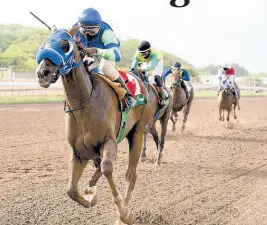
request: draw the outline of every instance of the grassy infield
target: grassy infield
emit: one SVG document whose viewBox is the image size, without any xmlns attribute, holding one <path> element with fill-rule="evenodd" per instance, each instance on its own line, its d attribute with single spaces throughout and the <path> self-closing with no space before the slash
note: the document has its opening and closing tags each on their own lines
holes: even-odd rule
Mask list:
<svg viewBox="0 0 267 225">
<path fill-rule="evenodd" d="M 21 104 L 40 103 L 53 103 L 62 102 L 64 98 L 64 96 L 11 96 L 9 97 L 0 97 L 0 104 Z M 197 91 L 199 92 L 195 92 L 195 97 L 198 98 L 213 98 L 217 96 L 217 93 L 214 91 Z M 255 94 L 252 92 L 243 92 L 245 91 L 241 92 L 241 97 L 252 97 L 263 96 L 267 96 L 267 93 L 263 93 Z"/>
</svg>

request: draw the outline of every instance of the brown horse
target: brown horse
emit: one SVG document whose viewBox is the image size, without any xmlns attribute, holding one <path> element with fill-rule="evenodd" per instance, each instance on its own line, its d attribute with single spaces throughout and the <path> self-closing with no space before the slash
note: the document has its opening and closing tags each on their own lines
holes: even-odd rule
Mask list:
<svg viewBox="0 0 267 225">
<path fill-rule="evenodd" d="M 229 127 L 230 114 L 232 110 L 233 107 L 234 111 L 234 119 L 238 119 L 237 118 L 235 110 L 237 105 L 238 100 L 238 96 L 235 98 L 234 94 L 232 89 L 228 83 L 226 83 L 226 84 L 222 86 L 222 89 L 219 94 L 218 99 L 219 115 L 219 119 L 220 121 L 224 121 L 224 111 L 227 111 L 227 117 L 228 125 Z"/>
<path fill-rule="evenodd" d="M 175 126 L 178 119 L 178 114 L 176 113 L 182 110 L 183 110 L 183 123 L 181 127 L 181 133 L 183 133 L 185 128 L 185 124 L 187 120 L 188 115 L 190 111 L 191 105 L 194 97 L 194 93 L 193 86 L 190 92 L 190 96 L 188 100 L 186 97 L 186 93 L 183 87 L 182 86 L 182 80 L 180 76 L 179 71 L 176 71 L 173 75 L 174 82 L 173 80 L 171 88 L 173 98 L 172 101 L 172 109 L 171 116 L 170 118 L 173 123 L 173 127 L 172 130 L 174 131 L 176 130 L 176 126 Z"/>
<path fill-rule="evenodd" d="M 97 200 L 96 195 L 96 184 L 102 174 L 106 177 L 110 186 L 114 201 L 117 207 L 120 218 L 116 224 L 132 224 L 132 214 L 129 208 L 129 204 L 131 193 L 134 188 L 137 176 L 136 171 L 137 165 L 140 157 L 144 132 L 150 119 L 151 109 L 148 105 L 144 104 L 136 107 L 129 111 L 125 134 L 123 137 L 128 139 L 129 147 L 129 157 L 127 170 L 125 175 L 126 183 L 126 192 L 123 198 L 116 186 L 113 176 L 113 163 L 117 156 L 117 143 L 116 136 L 119 132 L 121 117 L 122 113 L 119 108 L 119 101 L 117 96 L 111 87 L 101 78 L 95 75 L 91 72 L 88 73 L 81 61 L 81 57 L 77 47 L 72 37 L 76 33 L 78 28 L 74 27 L 68 32 L 64 30 L 57 31 L 48 38 L 45 43 L 48 47 L 40 50 L 37 56 L 38 67 L 36 71 L 39 81 L 41 87 L 49 88 L 51 82 L 55 82 L 61 74 L 67 102 L 69 108 L 66 115 L 66 131 L 68 142 L 73 150 L 71 162 L 71 173 L 70 180 L 67 192 L 70 198 L 87 208 L 95 205 Z M 84 196 L 80 194 L 77 187 L 80 178 L 89 160 L 93 160 L 96 167 L 96 171 L 92 176 L 89 182 L 89 188 L 85 189 Z M 138 77 L 137 79 L 145 99 L 149 99 L 149 95 L 142 81 Z"/>
</svg>

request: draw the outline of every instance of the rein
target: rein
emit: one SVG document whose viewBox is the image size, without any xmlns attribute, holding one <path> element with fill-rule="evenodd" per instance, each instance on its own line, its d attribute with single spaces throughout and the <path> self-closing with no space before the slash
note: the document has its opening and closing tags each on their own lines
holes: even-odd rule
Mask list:
<svg viewBox="0 0 267 225">
<path fill-rule="evenodd" d="M 73 108 L 73 109 L 68 106 L 67 105 L 66 99 L 64 102 L 64 112 L 66 113 L 73 112 L 77 110 L 81 109 L 90 102 L 91 98 L 91 94 L 89 98 L 85 103 L 82 103 L 84 104 L 77 106 L 79 107 Z"/>
</svg>

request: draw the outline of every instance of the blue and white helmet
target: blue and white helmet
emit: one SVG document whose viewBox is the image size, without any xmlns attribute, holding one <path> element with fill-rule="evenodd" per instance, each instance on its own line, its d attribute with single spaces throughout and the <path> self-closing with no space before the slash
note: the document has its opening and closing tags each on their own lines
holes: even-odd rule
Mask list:
<svg viewBox="0 0 267 225">
<path fill-rule="evenodd" d="M 88 35 L 92 36 L 96 35 L 99 31 L 102 23 L 102 19 L 100 13 L 96 10 L 92 8 L 87 8 L 89 9 L 85 9 L 81 14 L 78 19 L 78 25 L 80 25 L 80 32 L 84 35 Z"/>
</svg>

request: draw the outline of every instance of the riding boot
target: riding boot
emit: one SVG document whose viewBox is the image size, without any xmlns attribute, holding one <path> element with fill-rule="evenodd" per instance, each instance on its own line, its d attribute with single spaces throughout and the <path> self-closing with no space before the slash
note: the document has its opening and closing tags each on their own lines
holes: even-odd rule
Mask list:
<svg viewBox="0 0 267 225">
<path fill-rule="evenodd" d="M 233 93 L 236 100 L 238 97 L 237 92 L 235 88 L 233 88 Z"/>
<path fill-rule="evenodd" d="M 186 95 L 186 99 L 189 99 L 190 95 L 188 91 L 187 85 L 186 84 L 184 80 L 183 79 L 182 83 L 181 83 L 184 88 L 184 90 Z"/>
<path fill-rule="evenodd" d="M 127 91 L 125 95 L 127 100 L 126 105 L 127 103 L 128 108 L 133 108 L 136 103 L 136 101 L 132 96 L 132 95 L 129 90 L 126 84 L 122 78 L 120 77 L 119 77 L 113 82 L 117 82 L 121 84 L 123 88 Z"/>
<path fill-rule="evenodd" d="M 163 107 L 167 105 L 166 100 L 166 98 L 164 90 L 163 82 L 161 76 L 157 75 L 155 75 L 154 78 L 154 80 L 158 88 L 159 96 L 159 103 L 160 107 Z"/>
<path fill-rule="evenodd" d="M 162 86 L 160 87 L 158 87 L 159 93 L 159 97 L 160 97 L 159 101 L 160 107 L 163 107 L 167 105 L 166 100 L 165 92 L 164 91 L 164 87 Z"/>
</svg>

